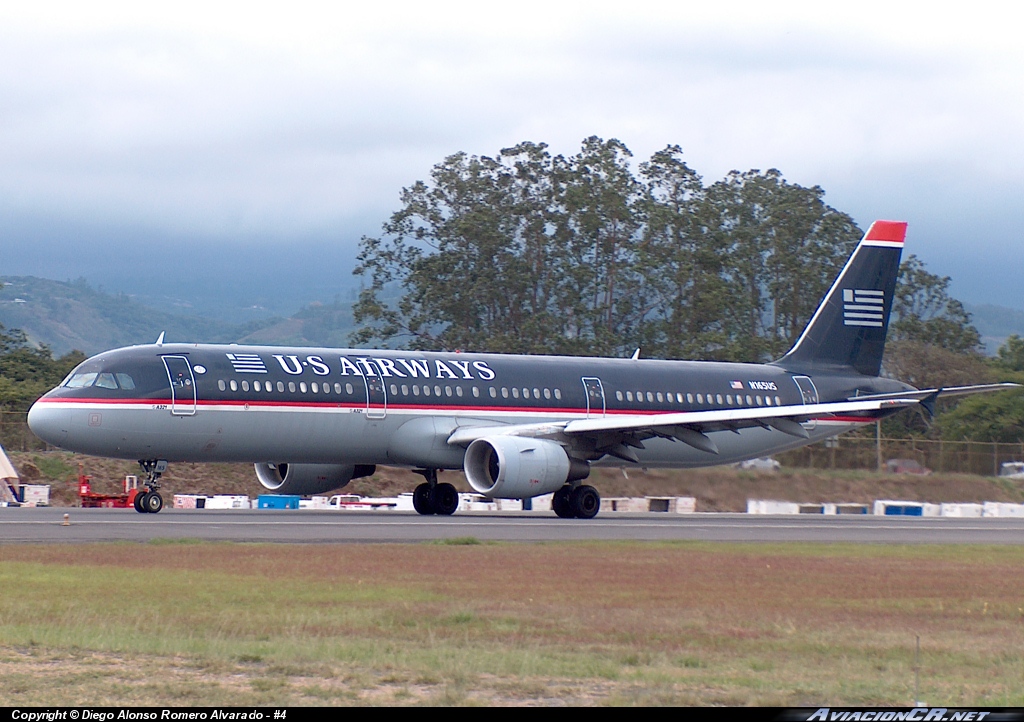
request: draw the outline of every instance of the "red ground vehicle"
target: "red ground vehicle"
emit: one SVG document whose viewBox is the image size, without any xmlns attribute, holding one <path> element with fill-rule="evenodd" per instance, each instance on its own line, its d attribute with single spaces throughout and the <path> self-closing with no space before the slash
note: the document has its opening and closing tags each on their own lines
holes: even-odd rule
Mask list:
<svg viewBox="0 0 1024 722">
<path fill-rule="evenodd" d="M 78 479 L 81 508 L 133 508 L 135 499 L 139 492 L 138 487 L 137 477 L 129 475 L 124 478 L 124 494 L 101 494 L 93 493 L 91 487 L 92 477 L 84 474 L 80 463 Z"/>
</svg>

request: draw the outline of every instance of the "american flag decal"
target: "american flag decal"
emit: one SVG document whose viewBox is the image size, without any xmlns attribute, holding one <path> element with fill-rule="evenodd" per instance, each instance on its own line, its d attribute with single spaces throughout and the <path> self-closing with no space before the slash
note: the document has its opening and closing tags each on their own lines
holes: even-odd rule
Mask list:
<svg viewBox="0 0 1024 722">
<path fill-rule="evenodd" d="M 743 385 L 742 381 L 734 380 L 730 382 L 730 387 L 733 389 L 738 389 L 742 390 L 743 389 Z"/>
<path fill-rule="evenodd" d="M 883 327 L 884 292 L 879 290 L 853 289 L 843 289 L 844 326 Z"/>
<path fill-rule="evenodd" d="M 229 353 L 225 355 L 230 361 L 235 372 L 240 373 L 253 373 L 266 374 L 268 372 L 262 359 L 258 354 L 235 354 Z"/>
</svg>

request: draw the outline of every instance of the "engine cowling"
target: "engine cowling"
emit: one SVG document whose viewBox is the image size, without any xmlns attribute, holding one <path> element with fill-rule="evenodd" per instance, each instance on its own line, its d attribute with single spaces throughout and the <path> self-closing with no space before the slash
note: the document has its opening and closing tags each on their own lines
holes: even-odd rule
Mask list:
<svg viewBox="0 0 1024 722">
<path fill-rule="evenodd" d="M 281 494 L 309 495 L 320 494 L 343 487 L 353 479 L 372 475 L 375 471 L 375 465 L 304 464 L 280 463 L 258 463 L 254 465 L 259 482 L 268 490 Z"/>
<path fill-rule="evenodd" d="M 589 475 L 589 465 L 585 462 L 570 458 L 562 446 L 554 441 L 513 436 L 496 436 L 477 439 L 470 444 L 465 455 L 464 468 L 468 481 L 475 491 L 491 498 L 528 498 L 556 491 L 569 481 L 585 478 Z"/>
</svg>

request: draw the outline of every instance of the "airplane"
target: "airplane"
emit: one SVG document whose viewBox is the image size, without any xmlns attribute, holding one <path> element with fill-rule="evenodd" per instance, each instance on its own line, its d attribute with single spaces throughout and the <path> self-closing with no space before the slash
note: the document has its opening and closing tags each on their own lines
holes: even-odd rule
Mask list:
<svg viewBox="0 0 1024 722">
<path fill-rule="evenodd" d="M 689 468 L 729 463 L 771 455 L 828 438 L 916 405 L 931 413 L 937 398 L 1013 388 L 1015 383 L 921 390 L 879 374 L 907 223 L 877 220 L 863 237 L 791 350 L 774 362 L 761 364 L 618 358 L 164 343 L 163 333 L 156 343 L 112 350 L 87 359 L 32 406 L 27 420 L 32 431 L 52 446 L 97 456 L 138 460 L 148 478 L 134 505 L 139 513 L 157 513 L 163 508 L 158 481 L 171 462 L 249 462 L 263 488 L 281 494 L 320 494 L 373 474 L 377 465 L 405 467 L 425 477 L 413 493 L 414 508 L 421 514 L 451 515 L 460 501 L 454 485 L 438 481 L 438 471 L 463 469 L 471 488 L 487 498 L 527 499 L 552 493 L 552 509 L 558 517 L 588 519 L 597 515 L 602 501 L 596 488 L 583 483 L 593 466 Z"/>
</svg>

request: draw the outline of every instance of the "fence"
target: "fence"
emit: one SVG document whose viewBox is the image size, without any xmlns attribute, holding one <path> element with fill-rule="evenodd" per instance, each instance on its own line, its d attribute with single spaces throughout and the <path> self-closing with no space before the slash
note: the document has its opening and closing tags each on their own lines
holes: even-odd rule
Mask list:
<svg viewBox="0 0 1024 722">
<path fill-rule="evenodd" d="M 848 434 L 778 455 L 778 459 L 784 466 L 800 468 L 861 469 L 874 470 L 890 459 L 913 459 L 925 467 L 937 472 L 967 473 L 981 475 L 998 475 L 1001 464 L 1010 461 L 1024 461 L 1024 442 L 1010 443 L 932 440 L 916 438 L 902 439 Z M 0 411 L 0 445 L 9 450 L 22 451 L 44 450 L 49 447 L 28 429 L 25 412 Z"/>
<path fill-rule="evenodd" d="M 849 435 L 842 436 L 778 455 L 778 460 L 785 466 L 807 468 L 864 469 L 873 471 L 893 459 L 911 459 L 934 472 L 963 473 L 982 475 L 998 475 L 1002 463 L 1012 461 L 1024 461 L 1024 442 L 1012 443 L 934 440 L 915 438 L 896 439 Z"/>
</svg>

